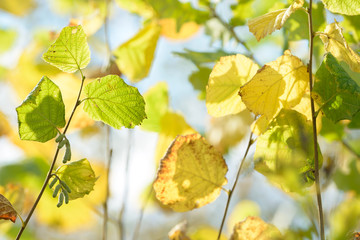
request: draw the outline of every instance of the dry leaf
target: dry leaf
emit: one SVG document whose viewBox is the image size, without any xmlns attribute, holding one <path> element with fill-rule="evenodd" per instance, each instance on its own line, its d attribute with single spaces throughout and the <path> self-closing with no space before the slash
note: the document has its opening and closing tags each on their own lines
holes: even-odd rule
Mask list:
<svg viewBox="0 0 360 240">
<path fill-rule="evenodd" d="M 1 193 L 0 196 L 0 219 L 9 220 L 15 223 L 17 217 L 17 213 L 10 202 L 9 202 L 7 198 L 5 198 Z"/>
</svg>

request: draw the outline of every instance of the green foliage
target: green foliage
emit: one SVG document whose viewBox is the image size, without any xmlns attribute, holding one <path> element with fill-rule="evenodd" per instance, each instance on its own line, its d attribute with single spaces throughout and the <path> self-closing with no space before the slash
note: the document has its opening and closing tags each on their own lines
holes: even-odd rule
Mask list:
<svg viewBox="0 0 360 240">
<path fill-rule="evenodd" d="M 57 135 L 58 131 L 57 127 L 65 127 L 65 108 L 60 90 L 49 78 L 45 76 L 28 96 L 26 99 L 16 110 L 18 114 L 19 132 L 21 140 L 30 140 L 34 141 L 45 142 L 53 138 Z"/>
<path fill-rule="evenodd" d="M 161 131 L 161 117 L 168 111 L 169 105 L 168 87 L 166 83 L 160 82 L 149 90 L 148 92 L 144 94 L 144 99 L 146 103 L 145 108 L 147 116 L 147 120 L 146 118 L 141 125 L 141 129 L 148 131 L 159 132 Z"/>
<path fill-rule="evenodd" d="M 76 199 L 81 198 L 88 194 L 92 191 L 96 181 L 98 180 L 88 160 L 86 159 L 82 159 L 77 161 L 63 165 L 56 170 L 55 174 L 58 176 L 62 183 L 67 185 L 67 188 L 63 188 L 68 192 L 70 201 Z M 62 188 L 62 184 L 59 182 L 60 187 L 58 188 Z M 57 195 L 57 193 L 55 194 L 56 188 L 53 194 Z M 71 188 L 71 192 L 67 191 Z"/>
<path fill-rule="evenodd" d="M 313 173 L 314 169 L 314 154 L 312 134 L 312 128 L 305 116 L 293 110 L 285 110 L 283 109 L 270 125 L 267 131 L 257 139 L 256 150 L 254 155 L 255 169 L 266 176 L 287 191 L 302 191 L 303 186 L 309 186 L 313 183 L 314 179 Z"/>
<path fill-rule="evenodd" d="M 345 135 L 345 131 L 344 130 L 345 126 L 339 122 L 335 123 L 326 117 L 322 117 L 321 119 L 322 121 L 322 125 L 320 133 L 321 136 L 325 137 L 328 141 L 332 142 L 333 141 L 341 141 L 344 135 Z"/>
<path fill-rule="evenodd" d="M 95 80 L 87 85 L 86 84 L 85 91 L 87 96 L 84 100 L 84 111 L 88 113 L 91 118 L 102 121 L 107 124 L 115 128 L 119 129 L 123 126 L 130 128 L 140 124 L 146 117 L 145 110 L 145 101 L 136 88 L 128 85 L 117 75 L 108 75 L 108 76 Z"/>
<path fill-rule="evenodd" d="M 43 59 L 47 62 L 65 72 L 71 73 L 86 67 L 90 61 L 90 53 L 89 48 L 87 42 L 87 38 L 81 26 L 71 26 L 63 28 L 57 40 L 49 47 L 47 52 L 43 54 Z"/>
<path fill-rule="evenodd" d="M 339 189 L 343 190 L 344 191 L 355 191 L 360 197 L 360 184 L 359 186 L 360 178 L 360 172 L 358 167 L 357 166 L 357 160 L 353 159 L 350 163 L 349 166 L 349 170 L 347 173 L 342 171 L 338 169 L 335 174 L 334 177 L 334 181 Z"/>
<path fill-rule="evenodd" d="M 10 49 L 13 45 L 15 41 L 17 36 L 17 32 L 15 30 L 11 29 L 0 29 L 0 37 L 1 41 L 0 48 L 0 54 L 5 52 Z"/>
<path fill-rule="evenodd" d="M 360 88 L 350 77 L 339 64 L 335 58 L 329 53 L 328 53 L 316 74 L 316 78 L 313 91 L 314 91 L 313 97 L 320 106 L 326 117 L 335 122 L 343 119 L 347 119 L 351 120 L 354 114 L 360 110 Z"/>
</svg>

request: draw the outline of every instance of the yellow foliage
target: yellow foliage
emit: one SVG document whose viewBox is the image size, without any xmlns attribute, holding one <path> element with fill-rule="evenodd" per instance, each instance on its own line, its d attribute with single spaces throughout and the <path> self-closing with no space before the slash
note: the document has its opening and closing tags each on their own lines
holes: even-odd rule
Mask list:
<svg viewBox="0 0 360 240">
<path fill-rule="evenodd" d="M 281 239 L 281 234 L 279 230 L 274 226 L 263 221 L 261 218 L 257 217 L 248 217 L 243 221 L 238 223 L 234 226 L 234 230 L 232 236 L 231 235 L 231 240 L 270 240 Z"/>
<path fill-rule="evenodd" d="M 29 11 L 30 11 L 36 7 L 36 1 L 32 0 L 1 0 L 0 3 L 0 9 L 2 9 L 11 13 L 18 16 L 23 16 L 29 13 Z"/>
<path fill-rule="evenodd" d="M 166 155 L 162 160 L 158 175 L 153 185 L 155 190 L 157 199 L 164 204 L 179 212 L 187 211 L 201 207 L 215 200 L 220 193 L 221 187 L 227 183 L 225 176 L 228 169 L 226 164 L 222 156 L 214 147 L 207 143 L 201 135 L 198 133 L 184 136 L 178 136 L 171 145 Z"/>
<path fill-rule="evenodd" d="M 209 226 L 204 226 L 197 229 L 196 230 L 196 231 L 191 234 L 190 233 L 191 240 L 216 240 L 218 235 L 218 232 L 219 230 Z M 227 240 L 227 239 L 222 233 L 220 239 L 221 240 Z"/>
<path fill-rule="evenodd" d="M 272 120 L 279 112 L 283 108 L 290 109 L 299 103 L 304 94 L 306 89 L 308 86 L 308 75 L 306 66 L 304 66 L 300 59 L 292 55 L 288 49 L 284 54 L 277 59 L 277 60 L 264 65 L 248 83 L 241 87 L 240 93 L 242 100 L 248 109 L 258 115 L 264 115 L 268 121 Z"/>
<path fill-rule="evenodd" d="M 161 27 L 161 35 L 171 39 L 180 40 L 186 39 L 192 36 L 196 33 L 197 33 L 200 28 L 200 27 L 197 23 L 193 22 L 187 22 L 182 25 L 179 31 L 177 31 L 176 26 L 176 19 L 172 18 L 165 18 L 158 21 Z"/>
<path fill-rule="evenodd" d="M 261 210 L 259 205 L 255 202 L 250 200 L 243 200 L 236 204 L 232 211 L 231 211 L 227 225 L 230 232 L 232 230 L 233 226 L 240 221 L 242 221 L 246 218 L 250 216 L 260 216 L 260 214 Z"/>
<path fill-rule="evenodd" d="M 339 24 L 335 21 L 334 23 L 328 25 L 325 29 L 325 34 L 321 34 L 320 37 L 324 44 L 326 52 L 331 52 L 334 57 L 339 61 L 343 61 L 347 63 L 354 72 L 360 72 L 360 56 L 349 47 L 343 35 L 342 30 Z"/>
<path fill-rule="evenodd" d="M 231 114 L 234 114 L 238 113 L 246 108 L 238 94 L 240 87 L 242 86 L 251 79 L 259 68 L 252 60 L 241 54 L 229 56 L 220 58 L 220 60 L 214 67 L 210 75 L 208 84 L 206 88 L 206 105 L 209 114 L 215 117 L 219 117 Z"/>
<path fill-rule="evenodd" d="M 289 17 L 290 17 L 290 15 L 303 6 L 304 2 L 304 0 L 298 0 L 293 2 L 294 3 L 290 5 L 290 7 L 286 9 L 282 9 L 274 11 L 250 20 L 248 21 L 249 31 L 253 33 L 258 41 L 259 41 L 266 36 L 277 30 L 281 29 L 281 28 Z"/>
<path fill-rule="evenodd" d="M 128 41 L 117 48 L 113 53 L 117 59 L 116 58 L 116 63 L 120 71 L 128 78 L 133 82 L 137 82 L 141 80 L 148 75 L 154 55 L 157 43 L 160 33 L 160 26 L 154 23 L 150 23 L 141 30 L 132 38 Z"/>
</svg>

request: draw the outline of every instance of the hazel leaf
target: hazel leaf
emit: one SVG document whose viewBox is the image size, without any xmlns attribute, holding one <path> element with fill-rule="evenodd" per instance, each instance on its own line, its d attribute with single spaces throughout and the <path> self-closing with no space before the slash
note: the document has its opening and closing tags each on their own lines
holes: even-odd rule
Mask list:
<svg viewBox="0 0 360 240">
<path fill-rule="evenodd" d="M 226 175 L 228 168 L 222 156 L 214 147 L 207 143 L 205 139 L 200 134 L 196 133 L 189 135 L 176 137 L 165 156 L 161 161 L 161 165 L 158 174 L 153 186 L 158 200 L 171 208 L 175 211 L 182 212 L 201 207 L 215 200 L 220 193 L 222 186 L 227 183 Z"/>
<path fill-rule="evenodd" d="M 301 100 L 305 92 L 308 85 L 308 75 L 306 66 L 304 66 L 300 59 L 295 56 L 291 55 L 291 53 L 288 49 L 284 54 L 274 61 L 267 64 L 262 67 L 249 82 L 242 86 L 240 90 L 241 99 L 245 104 L 248 109 L 257 115 L 263 115 L 269 121 L 275 117 L 282 108 L 289 109 L 297 105 Z"/>
<path fill-rule="evenodd" d="M 206 106 L 210 115 L 217 117 L 238 113 L 246 108 L 238 94 L 239 89 L 254 76 L 259 68 L 253 61 L 241 54 L 231 56 L 221 57 L 219 62 L 215 66 L 211 72 L 206 90 Z"/>
<path fill-rule="evenodd" d="M 145 107 L 145 102 L 137 88 L 128 85 L 118 75 L 109 75 L 98 79 L 85 86 L 85 92 L 88 97 L 84 99 L 85 103 L 83 108 L 85 112 L 87 112 L 92 119 L 101 121 L 119 130 L 123 126 L 130 128 L 140 124 L 146 118 Z"/>
<path fill-rule="evenodd" d="M 59 87 L 51 81 L 48 77 L 44 76 L 38 84 L 19 107 L 16 108 L 18 116 L 19 132 L 21 140 L 30 140 L 34 141 L 45 142 L 55 137 L 58 132 L 57 127 L 61 128 L 65 126 L 65 107 Z"/>
<path fill-rule="evenodd" d="M 266 36 L 269 35 L 276 30 L 278 30 L 282 28 L 286 21 L 290 16 L 290 15 L 303 6 L 304 2 L 304 0 L 296 0 L 291 4 L 289 8 L 277 10 L 258 17 L 250 20 L 248 21 L 249 31 L 253 33 L 257 40 L 259 41 Z"/>
<path fill-rule="evenodd" d="M 81 25 L 77 26 L 69 26 L 62 29 L 59 36 L 56 40 L 43 55 L 43 59 L 50 64 L 56 67 L 65 72 L 72 73 L 78 70 L 82 69 L 86 67 L 90 61 L 90 51 L 87 42 L 87 38 L 85 33 Z"/>
<path fill-rule="evenodd" d="M 348 64 L 352 71 L 360 72 L 360 55 L 351 49 L 344 38 L 341 26 L 335 20 L 335 22 L 326 26 L 324 34 L 319 35 L 324 44 L 325 50 L 330 53 L 336 58 L 340 61 L 344 61 Z"/>
<path fill-rule="evenodd" d="M 327 118 L 335 122 L 345 119 L 351 120 L 354 115 L 360 110 L 360 88 L 357 84 L 346 72 L 340 65 L 332 54 L 328 53 L 316 74 L 312 97 L 319 105 Z"/>
<path fill-rule="evenodd" d="M 359 15 L 360 13 L 360 2 L 357 0 L 322 0 L 322 1 L 327 9 L 332 12 L 334 13 L 338 13 L 348 15 Z"/>
<path fill-rule="evenodd" d="M 76 161 L 63 165 L 56 170 L 56 173 L 60 180 L 66 184 L 72 191 L 67 193 L 69 193 L 69 199 L 72 200 L 83 197 L 88 194 L 92 191 L 94 186 L 97 179 L 93 170 L 88 160 L 86 159 L 82 159 L 77 161 Z"/>
</svg>

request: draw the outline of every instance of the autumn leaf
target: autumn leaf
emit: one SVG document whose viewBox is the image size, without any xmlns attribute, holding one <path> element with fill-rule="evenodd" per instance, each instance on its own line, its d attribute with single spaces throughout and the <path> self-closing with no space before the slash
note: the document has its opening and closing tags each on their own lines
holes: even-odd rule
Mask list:
<svg viewBox="0 0 360 240">
<path fill-rule="evenodd" d="M 250 20 L 248 21 L 249 31 L 253 33 L 257 40 L 259 41 L 266 36 L 277 30 L 281 29 L 281 28 L 289 17 L 290 17 L 290 15 L 303 6 L 304 2 L 304 0 L 296 0 L 291 4 L 289 8 L 277 10 L 258 17 Z"/>
<path fill-rule="evenodd" d="M 270 240 L 281 239 L 281 235 L 282 236 L 280 232 L 274 225 L 264 222 L 261 218 L 257 217 L 249 217 L 244 220 L 244 221 L 237 223 L 234 227 L 233 233 L 230 239 L 231 240 Z"/>
<path fill-rule="evenodd" d="M 196 22 L 187 22 L 182 25 L 179 31 L 177 31 L 176 20 L 177 19 L 171 18 L 160 19 L 159 23 L 161 27 L 161 35 L 162 35 L 170 39 L 179 40 L 181 40 L 189 38 L 195 34 L 199 31 L 200 27 Z"/>
<path fill-rule="evenodd" d="M 172 228 L 168 234 L 169 240 L 192 240 L 187 236 L 186 231 L 187 233 L 187 222 L 185 221 L 179 223 Z"/>
<path fill-rule="evenodd" d="M 0 196 L 0 219 L 9 220 L 15 223 L 17 217 L 17 213 L 10 202 L 9 202 L 7 198 L 5 198 L 1 193 Z"/>
<path fill-rule="evenodd" d="M 298 104 L 303 96 L 308 85 L 308 75 L 306 66 L 304 66 L 300 59 L 292 55 L 288 49 L 285 53 L 276 60 L 265 65 L 260 69 L 250 81 L 241 87 L 240 94 L 243 101 L 248 109 L 257 115 L 263 115 L 269 121 L 275 117 L 282 108 L 292 108 Z"/>
<path fill-rule="evenodd" d="M 325 49 L 327 52 L 331 52 L 334 57 L 338 59 L 338 61 L 343 61 L 347 63 L 354 72 L 360 72 L 360 56 L 350 48 L 345 39 L 343 35 L 342 29 L 340 25 L 335 20 L 335 22 L 326 26 L 324 33 L 320 35 L 320 37 L 324 44 Z"/>
<path fill-rule="evenodd" d="M 246 107 L 238 95 L 239 89 L 254 76 L 259 67 L 252 60 L 240 54 L 229 56 L 221 57 L 219 62 L 215 66 L 211 72 L 206 90 L 206 105 L 209 114 L 215 117 L 219 117 L 231 114 L 235 114 L 245 109 Z"/>
<path fill-rule="evenodd" d="M 187 211 L 201 207 L 215 200 L 220 193 L 221 187 L 227 183 L 225 176 L 228 169 L 226 164 L 221 154 L 217 151 L 209 144 L 205 140 L 199 133 L 190 135 L 177 137 L 169 148 L 168 152 L 162 160 L 158 175 L 153 185 L 157 199 L 164 204 L 179 212 Z"/>
<path fill-rule="evenodd" d="M 160 26 L 154 23 L 150 23 L 141 30 L 132 38 L 123 44 L 118 47 L 113 53 L 116 58 L 116 63 L 120 71 L 129 79 L 133 82 L 137 82 L 141 80 L 148 75 L 154 56 L 155 51 L 160 33 Z"/>
</svg>

